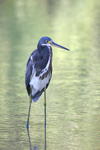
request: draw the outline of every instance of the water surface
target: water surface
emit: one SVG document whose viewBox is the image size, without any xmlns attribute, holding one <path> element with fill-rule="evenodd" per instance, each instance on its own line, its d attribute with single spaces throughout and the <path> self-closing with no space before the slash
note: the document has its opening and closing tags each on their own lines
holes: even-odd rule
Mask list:
<svg viewBox="0 0 100 150">
<path fill-rule="evenodd" d="M 67 1 L 63 0 L 59 1 L 48 0 L 40 1 L 24 1 L 20 0 L 16 1 L 4 1 L 0 1 L 0 150 L 8 149 L 13 150 L 25 150 L 29 149 L 27 133 L 25 126 L 26 124 L 28 110 L 29 100 L 25 87 L 24 80 L 26 65 L 28 58 L 32 51 L 36 48 L 38 40 L 43 36 L 49 36 L 57 43 L 65 46 L 70 49 L 70 52 L 55 48 L 53 48 L 53 75 L 48 89 L 47 90 L 47 150 L 99 150 L 100 148 L 100 14 L 100 5 L 99 1 L 92 0 L 82 1 Z M 30 134 L 32 147 L 36 146 L 40 150 L 44 149 L 44 130 L 43 126 L 44 122 L 43 95 L 36 103 L 32 103 L 32 106 L 30 120 Z"/>
</svg>

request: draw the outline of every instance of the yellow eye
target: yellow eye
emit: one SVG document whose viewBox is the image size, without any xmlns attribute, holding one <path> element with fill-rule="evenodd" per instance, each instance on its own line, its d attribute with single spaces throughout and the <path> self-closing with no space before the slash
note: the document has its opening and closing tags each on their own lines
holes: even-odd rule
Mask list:
<svg viewBox="0 0 100 150">
<path fill-rule="evenodd" d="M 53 43 L 50 41 L 46 40 L 47 44 Z"/>
</svg>

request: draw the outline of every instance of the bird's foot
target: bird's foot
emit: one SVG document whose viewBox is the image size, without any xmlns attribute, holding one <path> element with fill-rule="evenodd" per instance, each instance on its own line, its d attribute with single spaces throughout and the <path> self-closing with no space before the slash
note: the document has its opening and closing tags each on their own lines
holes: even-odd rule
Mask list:
<svg viewBox="0 0 100 150">
<path fill-rule="evenodd" d="M 27 129 L 28 130 L 30 126 L 29 124 L 25 124 L 27 125 L 25 126 Z"/>
</svg>

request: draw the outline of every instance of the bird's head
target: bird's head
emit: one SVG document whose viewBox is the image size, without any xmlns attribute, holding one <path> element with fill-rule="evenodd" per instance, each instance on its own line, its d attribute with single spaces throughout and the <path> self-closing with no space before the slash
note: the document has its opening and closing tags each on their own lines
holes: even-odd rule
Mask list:
<svg viewBox="0 0 100 150">
<path fill-rule="evenodd" d="M 42 47 L 47 46 L 53 46 L 67 50 L 70 50 L 62 46 L 57 44 L 58 43 L 53 42 L 53 40 L 51 38 L 47 37 L 42 37 L 39 41 L 37 46 L 38 48 L 42 46 Z"/>
</svg>

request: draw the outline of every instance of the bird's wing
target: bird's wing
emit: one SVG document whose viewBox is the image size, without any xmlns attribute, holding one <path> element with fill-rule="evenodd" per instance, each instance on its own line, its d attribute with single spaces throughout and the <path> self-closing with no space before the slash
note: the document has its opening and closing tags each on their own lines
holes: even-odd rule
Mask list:
<svg viewBox="0 0 100 150">
<path fill-rule="evenodd" d="M 29 96 L 30 94 L 30 90 L 31 92 L 30 86 L 30 82 L 32 74 L 34 71 L 34 67 L 37 75 L 38 74 L 39 75 L 42 69 L 39 67 L 39 60 L 41 60 L 41 57 L 37 51 L 36 49 L 35 51 L 33 51 L 28 60 L 27 63 L 26 71 L 25 76 L 25 80 L 26 88 Z"/>
<path fill-rule="evenodd" d="M 25 76 L 25 80 L 26 88 L 29 96 L 30 94 L 30 84 L 29 86 L 31 76 L 33 71 L 34 71 L 34 57 L 36 50 L 34 51 L 33 52 L 30 56 L 27 62 L 27 64 Z"/>
<path fill-rule="evenodd" d="M 52 74 L 52 68 L 50 58 L 45 56 L 45 55 L 44 53 L 44 57 L 39 54 L 37 50 L 35 50 L 30 56 L 28 61 L 27 64 L 26 72 L 25 77 L 25 82 L 27 91 L 29 96 L 31 95 L 29 94 L 33 94 L 30 96 L 32 96 L 32 100 L 35 102 L 36 102 L 44 91 L 44 87 L 46 87 L 47 88 L 51 78 Z M 49 61 L 47 60 L 48 58 L 49 60 Z"/>
</svg>

